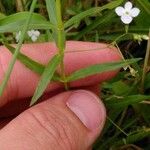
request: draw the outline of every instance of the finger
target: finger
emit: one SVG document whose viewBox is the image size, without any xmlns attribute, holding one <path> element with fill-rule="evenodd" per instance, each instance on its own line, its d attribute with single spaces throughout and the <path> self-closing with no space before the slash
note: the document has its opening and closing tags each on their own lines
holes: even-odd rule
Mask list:
<svg viewBox="0 0 150 150">
<path fill-rule="evenodd" d="M 0 119 L 0 130 L 12 120 L 12 117 L 10 117 L 6 118 Z"/>
<path fill-rule="evenodd" d="M 66 52 L 64 61 L 65 65 L 65 70 L 66 74 L 69 74 L 81 68 L 94 64 L 115 61 L 120 59 L 120 57 L 118 51 L 114 48 L 108 48 L 107 44 L 103 44 L 84 42 L 67 42 Z M 0 106 L 1 106 L 12 100 L 17 99 L 25 98 L 33 95 L 34 92 L 39 80 L 39 76 L 28 69 L 23 65 L 19 62 L 17 61 L 14 68 L 10 78 L 9 82 L 5 91 L 2 97 L 1 96 Z M 44 44 L 27 44 L 22 47 L 22 51 L 27 55 L 40 62 L 40 63 L 47 64 L 47 63 L 52 56 L 56 53 L 56 47 L 52 44 L 46 43 Z M 105 73 L 98 75 L 93 76 L 89 78 L 89 77 L 85 79 L 78 81 L 72 83 L 71 86 L 88 86 L 102 81 L 108 79 L 112 77 L 116 74 L 116 71 L 112 71 L 114 72 Z M 3 47 L 1 47 L 0 50 L 0 81 L 2 81 L 4 75 L 7 69 L 9 62 L 11 58 L 11 54 Z M 61 87 L 61 85 L 59 84 L 53 83 L 49 86 L 48 90 L 50 91 L 55 90 Z"/>
<path fill-rule="evenodd" d="M 43 150 L 51 150 L 55 149 L 56 150 L 65 149 L 88 150 L 96 139 L 100 133 L 104 125 L 105 120 L 106 116 L 104 106 L 97 96 L 90 92 L 82 90 L 77 90 L 79 91 L 66 92 L 58 95 L 42 103 L 38 104 L 24 112 L 6 126 L 0 131 L 0 149 L 6 150 L 11 149 L 19 150 L 23 148 L 25 149 L 32 150 L 36 149 L 37 150 L 45 149 Z"/>
<path fill-rule="evenodd" d="M 0 119 L 2 118 L 6 118 L 12 116 L 16 116 L 22 112 L 29 108 L 29 103 L 30 105 L 31 98 L 28 98 L 19 100 L 13 101 L 11 101 L 2 107 L 0 109 Z M 54 96 L 55 96 L 60 93 L 64 92 L 64 90 L 60 89 L 52 92 L 45 93 L 41 98 L 40 98 L 38 102 L 44 101 Z M 93 92 L 94 93 L 99 96 L 100 94 L 100 86 L 98 85 L 92 85 L 94 86 L 86 87 L 80 87 L 80 89 L 88 90 Z M 73 88 L 73 90 L 78 90 L 77 88 Z"/>
</svg>

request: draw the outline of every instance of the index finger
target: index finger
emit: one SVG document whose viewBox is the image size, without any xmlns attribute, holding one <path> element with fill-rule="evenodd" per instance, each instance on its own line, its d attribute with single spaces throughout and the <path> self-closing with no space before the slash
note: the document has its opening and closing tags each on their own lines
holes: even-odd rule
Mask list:
<svg viewBox="0 0 150 150">
<path fill-rule="evenodd" d="M 113 62 L 118 60 L 121 59 L 120 55 L 116 48 L 108 47 L 109 46 L 105 44 L 86 42 L 82 42 L 68 41 L 66 45 L 66 49 L 64 61 L 66 74 L 69 74 L 77 70 L 94 64 L 98 64 L 106 62 Z M 0 99 L 0 106 L 4 105 L 5 104 L 9 101 L 16 99 L 24 98 L 32 96 L 38 83 L 40 76 L 27 68 L 22 64 L 18 61 L 17 61 L 15 65 L 6 89 L 3 95 Z M 39 62 L 43 64 L 47 64 L 48 62 L 56 52 L 56 48 L 54 43 L 43 43 L 39 44 L 24 44 L 22 47 L 22 52 L 26 55 Z M 85 86 L 90 86 L 111 78 L 118 72 L 116 71 L 111 71 L 109 72 L 100 74 L 85 78 L 71 83 L 70 86 L 74 87 Z M 12 56 L 10 52 L 5 48 L 2 45 L 0 48 L 0 80 L 1 82 L 6 71 L 9 63 Z M 63 85 L 58 83 L 51 83 L 48 87 L 47 91 L 52 91 L 57 89 L 63 87 Z"/>
</svg>

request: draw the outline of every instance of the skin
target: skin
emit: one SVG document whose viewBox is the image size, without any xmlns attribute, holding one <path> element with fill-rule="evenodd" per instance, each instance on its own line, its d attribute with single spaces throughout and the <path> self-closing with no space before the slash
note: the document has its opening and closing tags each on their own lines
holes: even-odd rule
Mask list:
<svg viewBox="0 0 150 150">
<path fill-rule="evenodd" d="M 106 113 L 104 105 L 96 95 L 100 92 L 98 83 L 113 78 L 117 73 L 117 71 L 112 71 L 92 76 L 70 83 L 71 91 L 65 92 L 62 84 L 56 83 L 51 83 L 47 88 L 39 103 L 30 108 L 29 107 L 30 98 L 33 94 L 40 77 L 35 73 L 28 69 L 17 60 L 6 89 L 3 95 L 0 99 L 0 149 L 6 150 L 10 149 L 21 150 L 19 149 L 30 150 L 42 150 L 40 149 L 49 150 L 88 150 L 99 135 L 104 125 L 106 117 Z M 82 42 L 68 41 L 67 43 L 65 57 L 65 71 L 67 75 L 79 69 L 95 64 L 100 63 L 117 61 L 121 59 L 120 55 L 116 49 L 105 44 L 92 43 L 88 42 Z M 28 56 L 41 63 L 46 64 L 56 52 L 55 44 L 51 43 L 44 43 L 40 44 L 24 44 L 21 51 Z M 12 56 L 8 50 L 2 46 L 0 48 L 0 80 L 1 82 L 7 69 L 10 60 Z M 82 119 L 82 117 L 77 114 L 67 105 L 70 100 L 75 94 L 79 96 L 74 96 L 77 100 L 78 104 L 83 106 L 84 112 L 92 114 L 90 119 L 88 114 L 89 121 L 85 123 Z M 83 101 L 83 97 L 87 97 L 87 102 Z M 90 122 L 91 118 L 94 119 Z M 75 102 L 71 102 L 72 105 Z"/>
</svg>

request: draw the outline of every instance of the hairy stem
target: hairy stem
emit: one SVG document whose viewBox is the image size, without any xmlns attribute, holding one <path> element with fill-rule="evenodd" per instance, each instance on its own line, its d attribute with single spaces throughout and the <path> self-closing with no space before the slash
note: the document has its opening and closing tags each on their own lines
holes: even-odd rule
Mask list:
<svg viewBox="0 0 150 150">
<path fill-rule="evenodd" d="M 61 4 L 60 0 L 56 0 L 56 4 L 57 20 L 58 23 L 57 28 L 58 34 L 57 45 L 59 52 L 59 53 L 61 57 L 60 70 L 61 70 L 62 80 L 64 81 L 64 85 L 66 90 L 68 89 L 68 86 L 66 82 L 66 78 L 64 66 L 64 58 L 65 42 L 65 35 L 64 26 L 62 20 L 61 5 Z"/>
</svg>

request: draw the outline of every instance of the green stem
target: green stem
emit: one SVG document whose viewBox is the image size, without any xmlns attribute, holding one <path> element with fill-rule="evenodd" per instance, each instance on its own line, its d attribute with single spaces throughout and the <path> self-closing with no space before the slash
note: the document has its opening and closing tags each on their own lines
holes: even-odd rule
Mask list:
<svg viewBox="0 0 150 150">
<path fill-rule="evenodd" d="M 145 78 L 147 71 L 147 69 L 149 64 L 147 63 L 149 63 L 150 55 L 150 38 L 148 41 L 146 53 L 144 63 L 143 71 L 141 83 L 141 91 L 143 94 L 144 90 L 144 84 Z M 150 37 L 150 30 L 149 32 L 149 39 Z"/>
<path fill-rule="evenodd" d="M 129 30 L 129 25 L 125 25 L 125 33 L 127 34 Z"/>
<path fill-rule="evenodd" d="M 65 89 L 68 90 L 68 86 L 66 82 L 66 78 L 64 66 L 64 58 L 65 42 L 65 36 L 64 25 L 62 21 L 61 5 L 61 4 L 60 0 L 56 0 L 56 5 L 57 21 L 58 23 L 57 28 L 58 34 L 57 45 L 59 52 L 59 53 L 61 57 L 61 61 L 60 66 L 62 78 L 64 82 Z"/>
<path fill-rule="evenodd" d="M 14 54 L 9 66 L 5 76 L 4 77 L 4 78 L 0 86 L 0 96 L 2 95 L 5 88 L 9 79 L 15 63 L 18 55 L 19 53 L 24 40 L 25 35 L 28 28 L 28 26 L 30 22 L 32 15 L 33 12 L 36 4 L 37 2 L 37 0 L 33 0 L 32 4 L 31 5 L 29 17 L 27 20 L 23 29 L 22 32 L 19 42 L 17 46 Z"/>
<path fill-rule="evenodd" d="M 125 135 L 128 136 L 128 134 L 124 131 L 116 124 L 107 116 L 107 119 L 119 130 Z"/>
<path fill-rule="evenodd" d="M 116 44 L 119 39 L 120 41 L 120 39 L 130 33 L 125 33 L 119 36 L 111 43 L 112 45 Z"/>
</svg>

